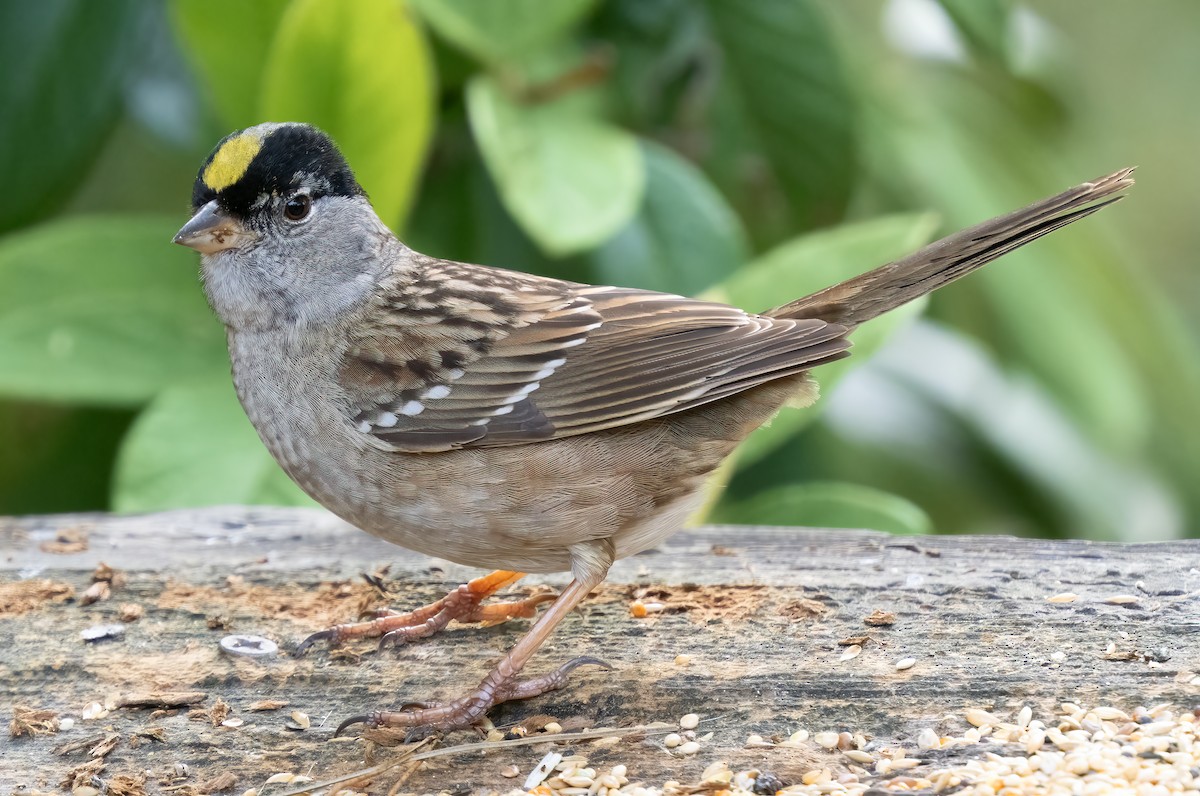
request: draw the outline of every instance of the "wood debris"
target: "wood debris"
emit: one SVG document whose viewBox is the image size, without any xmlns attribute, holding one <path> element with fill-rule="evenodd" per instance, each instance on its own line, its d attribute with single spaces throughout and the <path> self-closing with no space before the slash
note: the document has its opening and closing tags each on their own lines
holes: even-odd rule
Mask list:
<svg viewBox="0 0 1200 796">
<path fill-rule="evenodd" d="M 13 711 L 14 717 L 10 723 L 10 736 L 14 738 L 26 736 L 53 734 L 59 731 L 60 723 L 55 710 L 35 709 L 23 706 L 14 706 Z"/>
</svg>

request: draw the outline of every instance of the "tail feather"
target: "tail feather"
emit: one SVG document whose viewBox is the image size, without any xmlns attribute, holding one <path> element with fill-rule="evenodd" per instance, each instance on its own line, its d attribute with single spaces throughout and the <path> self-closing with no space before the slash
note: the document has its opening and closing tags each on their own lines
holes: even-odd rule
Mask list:
<svg viewBox="0 0 1200 796">
<path fill-rule="evenodd" d="M 815 318 L 852 327 L 885 313 L 953 281 L 1021 246 L 1088 215 L 1122 198 L 1116 194 L 1133 184 L 1132 168 L 1127 168 L 941 239 L 904 258 L 769 311 L 766 315 L 782 318 Z"/>
</svg>

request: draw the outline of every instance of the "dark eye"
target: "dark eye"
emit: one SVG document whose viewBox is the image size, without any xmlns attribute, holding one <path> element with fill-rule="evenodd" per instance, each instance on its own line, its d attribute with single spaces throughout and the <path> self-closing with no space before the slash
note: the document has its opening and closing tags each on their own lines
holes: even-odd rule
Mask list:
<svg viewBox="0 0 1200 796">
<path fill-rule="evenodd" d="M 292 196 L 286 201 L 283 212 L 285 217 L 290 221 L 297 222 L 306 218 L 310 214 L 312 203 L 311 196 L 301 193 Z"/>
</svg>

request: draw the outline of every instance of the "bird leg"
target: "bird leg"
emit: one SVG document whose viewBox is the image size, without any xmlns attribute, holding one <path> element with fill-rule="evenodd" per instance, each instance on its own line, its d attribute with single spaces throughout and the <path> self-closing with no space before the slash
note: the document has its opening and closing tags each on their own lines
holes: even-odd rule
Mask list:
<svg viewBox="0 0 1200 796">
<path fill-rule="evenodd" d="M 548 593 L 538 594 L 522 600 L 482 605 L 482 601 L 525 576 L 525 573 L 499 570 L 464 584 L 435 602 L 409 612 L 387 612 L 368 621 L 338 625 L 310 635 L 297 646 L 294 654 L 301 655 L 315 642 L 325 640 L 333 646 L 355 638 L 380 638 L 380 648 L 430 636 L 445 628 L 452 621 L 471 623 L 498 624 L 512 618 L 531 618 L 536 615 L 536 606 L 555 599 L 556 594 Z"/>
<path fill-rule="evenodd" d="M 518 676 L 524 666 L 560 622 L 602 580 L 603 574 L 581 581 L 577 576 L 532 627 L 487 675 L 473 692 L 446 704 L 409 703 L 398 711 L 378 711 L 349 719 L 342 723 L 335 734 L 354 724 L 362 723 L 372 727 L 397 727 L 420 728 L 443 731 L 468 727 L 480 721 L 491 707 L 504 702 L 531 698 L 564 685 L 568 674 L 578 666 L 588 664 L 611 668 L 607 663 L 591 657 L 577 657 L 549 674 L 521 681 Z"/>
</svg>

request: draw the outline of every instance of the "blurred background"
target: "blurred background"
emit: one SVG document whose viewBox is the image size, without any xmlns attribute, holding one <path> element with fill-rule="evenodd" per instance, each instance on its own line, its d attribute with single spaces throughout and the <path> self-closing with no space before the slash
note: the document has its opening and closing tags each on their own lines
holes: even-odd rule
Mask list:
<svg viewBox="0 0 1200 796">
<path fill-rule="evenodd" d="M 263 450 L 232 395 L 222 332 L 203 301 L 195 255 L 169 243 L 187 217 L 192 180 L 206 153 L 229 131 L 265 120 L 314 122 L 336 137 L 382 216 L 411 246 L 432 254 L 584 281 L 645 287 L 724 300 L 754 310 L 775 305 L 897 257 L 934 238 L 1129 164 L 1141 167 L 1130 199 L 1012 255 L 920 304 L 859 329 L 854 356 L 819 372 L 824 398 L 814 410 L 788 410 L 744 445 L 708 513 L 711 521 L 879 528 L 899 533 L 991 533 L 1134 540 L 1200 535 L 1200 319 L 1197 143 L 1200 139 L 1200 4 L 984 0 L 445 0 L 269 1 L 3 0 L 0 20 L 0 514 L 93 510 L 138 511 L 219 503 L 307 503 Z"/>
</svg>

